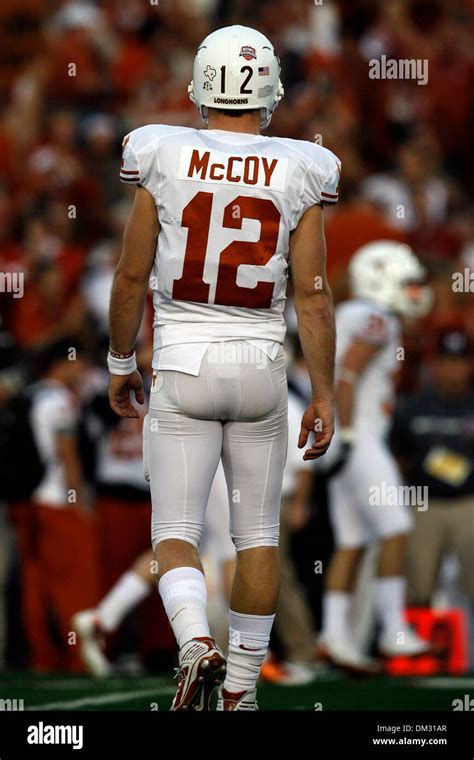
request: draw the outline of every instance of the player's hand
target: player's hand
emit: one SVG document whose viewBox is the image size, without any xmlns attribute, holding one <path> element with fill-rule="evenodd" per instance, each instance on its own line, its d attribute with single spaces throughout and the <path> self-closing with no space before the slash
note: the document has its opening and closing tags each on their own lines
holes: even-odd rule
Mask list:
<svg viewBox="0 0 474 760">
<path fill-rule="evenodd" d="M 298 443 L 298 448 L 303 448 L 308 442 L 310 433 L 314 433 L 314 441 L 310 443 L 310 447 L 304 451 L 303 460 L 314 460 L 324 455 L 330 445 L 334 430 L 334 425 L 333 404 L 332 400 L 313 400 L 303 415 Z"/>
<path fill-rule="evenodd" d="M 109 384 L 109 400 L 111 407 L 116 414 L 121 417 L 132 418 L 140 418 L 139 411 L 131 404 L 131 391 L 134 391 L 136 401 L 142 405 L 145 400 L 142 377 L 136 369 L 132 374 L 124 376 L 114 375 L 110 375 Z"/>
</svg>

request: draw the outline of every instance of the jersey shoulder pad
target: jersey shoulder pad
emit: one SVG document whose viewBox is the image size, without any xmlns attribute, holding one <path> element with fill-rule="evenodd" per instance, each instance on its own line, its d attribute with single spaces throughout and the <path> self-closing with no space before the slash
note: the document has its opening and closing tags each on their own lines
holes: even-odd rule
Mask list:
<svg viewBox="0 0 474 760">
<path fill-rule="evenodd" d="M 157 124 L 151 124 L 133 130 L 124 137 L 122 145 L 122 159 L 120 173 L 120 180 L 126 183 L 139 185 L 145 185 L 147 178 L 149 166 L 149 158 L 157 149 L 161 141 L 185 131 L 193 131 L 189 128 Z"/>
<path fill-rule="evenodd" d="M 286 138 L 276 138 L 279 142 L 293 152 L 295 157 L 299 157 L 305 167 L 305 176 L 303 198 L 304 210 L 312 205 L 336 204 L 338 198 L 338 193 L 341 170 L 341 163 L 338 157 L 330 150 L 318 144 L 303 140 L 297 140 Z"/>
<path fill-rule="evenodd" d="M 312 162 L 308 170 L 308 181 L 321 182 L 320 192 L 319 195 L 321 204 L 335 204 L 339 196 L 339 185 L 341 173 L 341 162 L 337 156 L 331 151 L 318 144 L 305 141 L 307 153 Z M 313 181 L 312 174 L 316 175 Z"/>
<path fill-rule="evenodd" d="M 340 310 L 340 314 L 343 319 L 344 323 L 350 331 L 353 339 L 371 344 L 380 347 L 386 344 L 391 334 L 391 319 L 389 314 L 384 310 L 376 305 L 368 302 L 356 300 L 350 300 L 341 305 Z"/>
</svg>

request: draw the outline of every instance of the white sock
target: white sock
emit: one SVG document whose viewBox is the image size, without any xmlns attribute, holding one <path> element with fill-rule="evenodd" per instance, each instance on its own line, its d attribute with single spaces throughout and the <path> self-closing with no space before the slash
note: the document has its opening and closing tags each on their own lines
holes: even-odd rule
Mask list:
<svg viewBox="0 0 474 760">
<path fill-rule="evenodd" d="M 406 580 L 401 576 L 391 576 L 387 577 L 377 578 L 375 582 L 375 605 L 378 618 L 382 628 L 382 633 L 387 633 L 389 634 L 401 632 L 406 626 L 404 615 L 406 591 Z"/>
<path fill-rule="evenodd" d="M 120 624 L 126 615 L 146 597 L 151 591 L 151 585 L 135 572 L 131 571 L 127 571 L 119 579 L 97 607 L 97 615 L 100 624 L 103 629 L 108 632 L 114 631 Z"/>
<path fill-rule="evenodd" d="M 323 622 L 322 635 L 330 641 L 347 639 L 350 635 L 350 617 L 352 601 L 352 594 L 348 592 L 336 591 L 326 591 L 323 596 Z"/>
<path fill-rule="evenodd" d="M 161 577 L 158 586 L 165 610 L 177 641 L 179 649 L 192 638 L 201 637 L 211 637 L 207 616 L 207 590 L 204 575 L 199 569 L 188 567 L 180 567 L 169 571 Z"/>
<path fill-rule="evenodd" d="M 229 610 L 229 646 L 227 662 L 227 673 L 223 687 L 229 692 L 254 691 L 260 673 L 260 669 L 267 652 L 271 631 L 275 615 L 262 616 L 256 615 L 247 615 Z"/>
</svg>

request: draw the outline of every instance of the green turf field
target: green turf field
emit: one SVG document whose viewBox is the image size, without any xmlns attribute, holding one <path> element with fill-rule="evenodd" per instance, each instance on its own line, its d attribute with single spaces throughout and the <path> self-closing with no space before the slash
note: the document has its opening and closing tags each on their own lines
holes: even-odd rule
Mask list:
<svg viewBox="0 0 474 760">
<path fill-rule="evenodd" d="M 437 678 L 398 679 L 382 677 L 369 680 L 355 680 L 330 672 L 318 676 L 312 684 L 298 687 L 278 686 L 263 683 L 259 688 L 259 705 L 262 710 L 439 710 L 452 710 L 452 700 L 463 699 L 465 695 L 474 696 L 474 677 L 454 678 L 443 677 Z M 34 676 L 22 673 L 0 674 L 0 700 L 23 699 L 25 710 L 43 709 L 52 710 L 168 710 L 175 688 L 175 682 L 163 676 L 129 677 L 115 677 L 105 681 L 96 682 L 87 677 L 77 676 Z"/>
</svg>

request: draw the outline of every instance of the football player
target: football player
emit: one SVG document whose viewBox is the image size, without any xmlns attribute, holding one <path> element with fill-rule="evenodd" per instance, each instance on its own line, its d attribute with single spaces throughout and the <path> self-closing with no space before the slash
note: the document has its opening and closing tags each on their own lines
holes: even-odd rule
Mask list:
<svg viewBox="0 0 474 760">
<path fill-rule="evenodd" d="M 406 586 L 404 575 L 405 546 L 413 523 L 408 505 L 404 504 L 399 471 L 385 441 L 391 414 L 394 391 L 393 378 L 403 354 L 400 342 L 401 317 L 415 318 L 427 314 L 431 305 L 431 292 L 425 281 L 425 271 L 412 251 L 407 245 L 390 241 L 378 241 L 361 247 L 351 260 L 349 271 L 353 298 L 341 304 L 335 311 L 338 338 L 336 358 L 336 433 L 327 458 L 328 471 L 333 474 L 329 488 L 331 520 L 337 547 L 327 572 L 323 609 L 323 628 L 320 640 L 320 654 L 334 664 L 355 671 L 373 670 L 373 664 L 359 651 L 350 634 L 352 593 L 360 560 L 368 544 L 375 539 L 380 545 L 375 592 L 375 606 L 380 626 L 379 651 L 384 656 L 417 656 L 427 651 L 428 645 L 411 632 L 403 618 Z"/>
<path fill-rule="evenodd" d="M 208 129 L 161 125 L 142 126 L 124 138 L 121 180 L 137 187 L 113 286 L 110 309 L 109 394 L 112 407 L 121 416 L 136 416 L 129 394 L 143 404 L 142 380 L 136 368 L 134 346 L 149 280 L 155 301 L 153 379 L 143 447 L 150 475 L 152 499 L 152 543 L 158 564 L 159 590 L 179 647 L 178 686 L 172 710 L 207 710 L 214 687 L 224 682 L 219 705 L 224 710 L 256 710 L 256 682 L 267 650 L 278 594 L 279 507 L 287 444 L 287 385 L 282 345 L 286 329 L 283 317 L 288 267 L 291 263 L 300 336 L 312 383 L 312 399 L 303 416 L 298 444 L 302 449 L 315 432 L 303 457 L 314 460 L 325 453 L 332 436 L 334 333 L 332 301 L 325 274 L 325 246 L 322 206 L 337 201 L 340 163 L 331 151 L 311 142 L 261 136 L 283 94 L 279 62 L 270 41 L 255 29 L 234 25 L 209 34 L 197 50 L 189 93 Z M 211 637 L 206 614 L 206 587 L 198 551 L 209 491 L 220 458 L 223 462 L 231 508 L 231 534 L 239 557 L 231 601 L 228 663 Z"/>
</svg>

